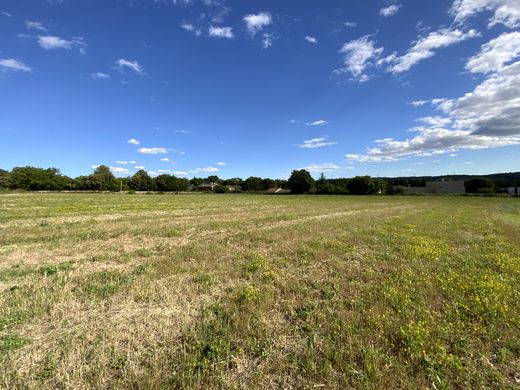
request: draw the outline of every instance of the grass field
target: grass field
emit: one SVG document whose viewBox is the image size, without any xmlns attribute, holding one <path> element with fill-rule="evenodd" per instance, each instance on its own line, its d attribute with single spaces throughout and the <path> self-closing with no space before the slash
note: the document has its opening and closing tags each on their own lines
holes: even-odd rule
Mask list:
<svg viewBox="0 0 520 390">
<path fill-rule="evenodd" d="M 426 388 L 520 388 L 520 200 L 509 198 L 430 197 L 396 197 L 199 195 L 35 194 L 0 195 L 0 388 L 403 388 L 411 389 Z"/>
</svg>

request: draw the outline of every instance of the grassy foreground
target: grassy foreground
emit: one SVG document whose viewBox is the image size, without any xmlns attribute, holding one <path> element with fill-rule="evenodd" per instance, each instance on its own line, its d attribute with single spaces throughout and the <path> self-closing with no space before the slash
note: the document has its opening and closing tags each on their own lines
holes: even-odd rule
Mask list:
<svg viewBox="0 0 520 390">
<path fill-rule="evenodd" d="M 198 195 L 36 194 L 0 195 L 0 388 L 408 388 L 519 388 L 520 382 L 520 199 L 448 197 L 395 197 Z"/>
</svg>

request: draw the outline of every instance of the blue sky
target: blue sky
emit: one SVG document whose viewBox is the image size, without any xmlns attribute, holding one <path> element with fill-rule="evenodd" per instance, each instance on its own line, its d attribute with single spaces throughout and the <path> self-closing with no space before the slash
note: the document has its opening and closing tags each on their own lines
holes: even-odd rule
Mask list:
<svg viewBox="0 0 520 390">
<path fill-rule="evenodd" d="M 169 173 L 187 177 L 216 174 L 223 178 L 256 176 L 286 178 L 292 169 L 307 168 L 316 176 L 323 172 L 329 177 L 349 177 L 358 175 L 399 176 L 463 173 L 476 174 L 520 170 L 520 0 L 353 1 L 109 0 L 1 0 L 0 11 L 0 168 L 9 169 L 15 166 L 55 166 L 69 176 L 88 174 L 97 164 L 108 164 L 116 175 L 126 176 L 143 167 L 154 174 Z"/>
</svg>

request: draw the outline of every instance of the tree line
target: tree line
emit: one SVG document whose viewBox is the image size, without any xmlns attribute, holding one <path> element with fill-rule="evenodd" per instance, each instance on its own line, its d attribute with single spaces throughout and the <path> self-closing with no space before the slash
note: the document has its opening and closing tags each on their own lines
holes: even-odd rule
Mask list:
<svg viewBox="0 0 520 390">
<path fill-rule="evenodd" d="M 359 176 L 352 178 L 340 178 L 334 179 L 326 178 L 323 173 L 316 181 L 306 169 L 293 170 L 288 180 L 265 178 L 252 176 L 244 180 L 240 178 L 221 179 L 215 175 L 204 178 L 180 178 L 173 175 L 163 174 L 152 177 L 144 170 L 140 170 L 130 177 L 117 178 L 113 175 L 108 166 L 102 165 L 95 168 L 92 174 L 73 178 L 63 175 L 56 168 L 16 167 L 9 171 L 0 169 L 0 190 L 51 191 L 144 191 L 179 192 L 197 190 L 199 186 L 210 183 L 214 185 L 213 192 L 264 192 L 274 188 L 290 189 L 292 194 L 353 194 L 358 195 L 381 194 L 396 194 L 403 193 L 403 186 L 413 186 L 424 185 L 424 179 L 410 178 L 384 179 L 367 176 Z M 499 183 L 488 178 L 475 177 L 465 181 L 466 192 L 471 193 L 493 194 L 500 191 Z M 513 185 L 520 185 L 520 181 L 514 181 Z"/>
</svg>

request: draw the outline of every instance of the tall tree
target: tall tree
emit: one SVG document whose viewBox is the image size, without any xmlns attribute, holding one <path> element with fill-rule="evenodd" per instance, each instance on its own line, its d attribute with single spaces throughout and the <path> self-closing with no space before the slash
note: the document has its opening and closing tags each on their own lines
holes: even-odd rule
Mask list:
<svg viewBox="0 0 520 390">
<path fill-rule="evenodd" d="M 308 192 L 314 184 L 314 180 L 308 171 L 304 169 L 299 170 L 293 170 L 293 171 L 288 181 L 288 185 L 292 193 L 299 194 L 303 193 Z"/>
<path fill-rule="evenodd" d="M 136 191 L 152 191 L 154 188 L 154 184 L 152 179 L 149 175 L 145 170 L 138 170 L 129 180 L 129 187 Z"/>
<path fill-rule="evenodd" d="M 351 179 L 348 183 L 348 190 L 351 194 L 358 195 L 365 195 L 374 193 L 376 190 L 376 186 L 373 179 L 369 176 L 358 176 Z"/>
</svg>

